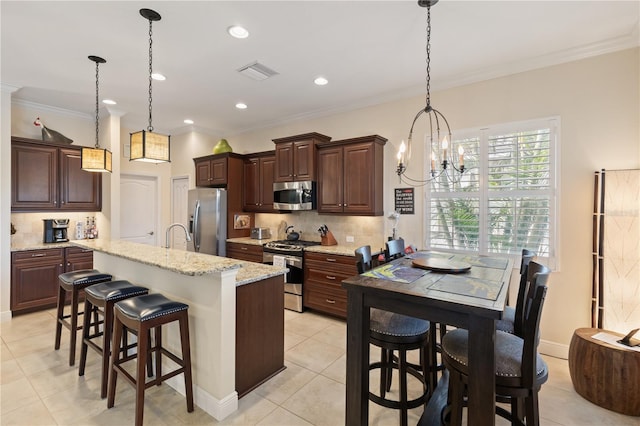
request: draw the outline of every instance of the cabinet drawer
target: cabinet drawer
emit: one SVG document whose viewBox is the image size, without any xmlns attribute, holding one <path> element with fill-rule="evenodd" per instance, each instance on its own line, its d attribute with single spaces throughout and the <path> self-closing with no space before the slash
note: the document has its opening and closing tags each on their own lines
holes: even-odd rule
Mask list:
<svg viewBox="0 0 640 426">
<path fill-rule="evenodd" d="M 305 285 L 304 294 L 304 303 L 305 307 L 315 309 L 342 317 L 346 319 L 347 305 L 346 291 L 343 295 L 336 291 L 328 290 L 322 287 L 311 284 L 312 285 Z"/>
<path fill-rule="evenodd" d="M 258 246 L 249 244 L 237 243 L 227 243 L 227 257 L 231 258 L 259 263 L 262 263 L 263 257 L 263 253 L 262 246 Z"/>
<path fill-rule="evenodd" d="M 354 274 L 348 274 L 338 273 L 324 269 L 324 270 L 314 268 L 310 267 L 311 268 L 307 268 L 308 273 L 306 278 L 308 282 L 312 282 L 317 283 L 332 287 L 330 288 L 341 289 L 342 287 L 341 282 L 350 277 Z"/>
<path fill-rule="evenodd" d="M 66 256 L 91 256 L 92 258 L 93 250 L 79 247 L 67 247 L 65 250 Z"/>
<path fill-rule="evenodd" d="M 349 256 L 326 254 L 321 253 L 305 252 L 305 264 L 311 266 L 322 268 L 327 268 L 338 269 L 349 276 L 357 275 L 356 259 L 355 256 Z"/>
<path fill-rule="evenodd" d="M 21 251 L 12 253 L 12 263 L 20 262 L 33 261 L 37 259 L 41 259 L 54 262 L 57 260 L 61 263 L 64 256 L 64 251 L 63 247 L 58 249 L 47 249 L 35 250 Z"/>
</svg>

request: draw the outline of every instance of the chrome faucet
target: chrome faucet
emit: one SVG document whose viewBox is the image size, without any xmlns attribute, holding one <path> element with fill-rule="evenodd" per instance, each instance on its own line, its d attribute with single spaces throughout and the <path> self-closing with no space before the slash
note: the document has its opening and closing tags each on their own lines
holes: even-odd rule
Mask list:
<svg viewBox="0 0 640 426">
<path fill-rule="evenodd" d="M 179 223 L 176 223 L 169 225 L 166 231 L 166 244 L 165 248 L 170 248 L 170 243 L 169 236 L 170 230 L 174 227 L 180 227 L 184 230 L 186 238 L 186 241 L 189 242 L 191 241 L 191 238 L 187 229 L 183 224 Z"/>
</svg>

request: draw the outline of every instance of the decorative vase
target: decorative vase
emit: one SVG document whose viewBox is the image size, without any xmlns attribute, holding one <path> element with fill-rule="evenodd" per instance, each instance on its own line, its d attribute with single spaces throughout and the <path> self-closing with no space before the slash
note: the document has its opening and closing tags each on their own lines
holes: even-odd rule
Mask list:
<svg viewBox="0 0 640 426">
<path fill-rule="evenodd" d="M 219 154 L 229 152 L 233 152 L 233 150 L 226 139 L 221 139 L 214 147 L 212 151 L 214 155 L 215 154 Z"/>
</svg>

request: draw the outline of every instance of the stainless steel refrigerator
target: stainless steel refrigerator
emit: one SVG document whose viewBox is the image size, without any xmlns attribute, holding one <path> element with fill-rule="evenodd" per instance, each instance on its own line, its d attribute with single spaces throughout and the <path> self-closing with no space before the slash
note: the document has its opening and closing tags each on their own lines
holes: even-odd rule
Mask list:
<svg viewBox="0 0 640 426">
<path fill-rule="evenodd" d="M 207 254 L 221 256 L 226 256 L 227 198 L 227 191 L 224 189 L 212 188 L 197 188 L 188 191 L 189 230 L 192 241 L 187 243 L 188 250 Z"/>
</svg>

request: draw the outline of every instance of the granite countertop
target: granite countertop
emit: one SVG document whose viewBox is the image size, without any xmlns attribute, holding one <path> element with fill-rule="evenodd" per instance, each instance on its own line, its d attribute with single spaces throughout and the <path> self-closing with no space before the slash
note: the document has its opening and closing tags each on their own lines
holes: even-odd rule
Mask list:
<svg viewBox="0 0 640 426">
<path fill-rule="evenodd" d="M 95 240 L 80 240 L 71 242 L 71 246 L 77 246 L 105 253 L 152 266 L 158 267 L 185 275 L 198 276 L 234 269 L 239 269 L 236 278 L 237 286 L 284 274 L 286 269 L 280 267 L 236 260 L 228 258 L 199 253 L 153 246 L 119 240 L 114 241 L 102 239 Z"/>
<path fill-rule="evenodd" d="M 239 243 L 251 245 L 261 246 L 269 242 L 275 241 L 279 241 L 278 240 L 277 238 L 261 239 L 253 239 L 249 237 L 240 237 L 236 238 L 230 238 L 226 240 L 227 242 L 234 243 Z"/>
<path fill-rule="evenodd" d="M 22 243 L 18 244 L 12 243 L 11 246 L 11 252 L 34 250 L 51 249 L 72 247 L 74 246 L 73 241 L 69 242 L 59 243 L 42 243 L 44 242 L 25 244 L 27 243 Z"/>
</svg>

